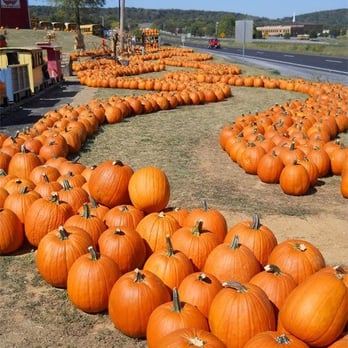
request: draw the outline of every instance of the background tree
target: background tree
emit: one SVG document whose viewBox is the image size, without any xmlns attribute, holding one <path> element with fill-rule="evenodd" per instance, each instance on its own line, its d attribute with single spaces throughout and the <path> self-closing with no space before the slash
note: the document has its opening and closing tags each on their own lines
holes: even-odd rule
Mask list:
<svg viewBox="0 0 348 348">
<path fill-rule="evenodd" d="M 105 5 L 105 0 L 52 0 L 54 4 L 58 7 L 60 11 L 63 11 L 66 15 L 66 17 L 70 17 L 72 13 L 73 14 L 75 23 L 77 24 L 78 28 L 80 27 L 81 23 L 81 12 L 85 9 L 93 9 L 97 8 L 102 7 Z"/>
<path fill-rule="evenodd" d="M 226 37 L 230 37 L 234 36 L 235 30 L 235 25 L 236 17 L 232 14 L 227 14 L 222 16 L 217 28 L 218 33 L 217 34 L 224 33 Z"/>
</svg>

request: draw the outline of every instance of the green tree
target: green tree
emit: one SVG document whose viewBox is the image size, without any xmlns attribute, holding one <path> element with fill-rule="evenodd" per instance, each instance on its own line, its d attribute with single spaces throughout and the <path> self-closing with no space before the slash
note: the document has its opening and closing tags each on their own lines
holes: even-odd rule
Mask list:
<svg viewBox="0 0 348 348">
<path fill-rule="evenodd" d="M 218 23 L 217 27 L 217 31 L 218 37 L 221 32 L 225 33 L 226 37 L 231 37 L 234 35 L 235 31 L 235 21 L 236 19 L 234 15 L 230 14 L 227 14 L 222 16 L 220 21 Z"/>
<path fill-rule="evenodd" d="M 80 24 L 81 26 L 81 11 L 88 8 L 91 9 L 95 8 L 102 7 L 105 5 L 105 0 L 52 0 L 53 3 L 59 8 L 65 12 L 67 17 L 70 17 L 72 13 L 73 14 L 75 22 L 79 28 Z"/>
</svg>

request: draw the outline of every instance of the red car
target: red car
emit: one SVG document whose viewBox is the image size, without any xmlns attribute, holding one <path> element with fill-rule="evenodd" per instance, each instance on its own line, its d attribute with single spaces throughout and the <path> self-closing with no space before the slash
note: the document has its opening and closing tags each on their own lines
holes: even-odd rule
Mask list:
<svg viewBox="0 0 348 348">
<path fill-rule="evenodd" d="M 216 39 L 210 39 L 208 42 L 208 48 L 212 49 L 213 48 L 217 49 L 221 48 L 220 42 L 219 40 L 215 38 Z"/>
</svg>

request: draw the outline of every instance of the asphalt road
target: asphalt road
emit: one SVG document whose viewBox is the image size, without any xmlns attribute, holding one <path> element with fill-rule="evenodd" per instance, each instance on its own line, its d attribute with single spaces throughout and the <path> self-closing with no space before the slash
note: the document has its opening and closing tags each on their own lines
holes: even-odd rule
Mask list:
<svg viewBox="0 0 348 348">
<path fill-rule="evenodd" d="M 241 62 L 279 71 L 283 75 L 297 77 L 301 77 L 307 79 L 340 83 L 348 85 L 348 58 L 343 58 L 314 55 L 284 52 L 250 49 L 234 48 L 208 49 L 207 45 L 185 44 L 185 46 L 190 47 L 212 53 L 233 61 Z"/>
</svg>

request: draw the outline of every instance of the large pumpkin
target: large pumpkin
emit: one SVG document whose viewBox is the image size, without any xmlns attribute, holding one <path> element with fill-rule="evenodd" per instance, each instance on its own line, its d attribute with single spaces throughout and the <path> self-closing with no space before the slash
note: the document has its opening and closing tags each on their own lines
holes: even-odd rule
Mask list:
<svg viewBox="0 0 348 348">
<path fill-rule="evenodd" d="M 285 334 L 278 331 L 266 331 L 257 334 L 249 340 L 243 348 L 278 348 L 282 346 L 288 348 L 309 348 L 309 346 L 301 340 L 290 334 Z"/>
<path fill-rule="evenodd" d="M 67 285 L 67 293 L 70 300 L 77 308 L 88 313 L 97 313 L 106 310 L 108 306 L 109 295 L 114 284 L 121 275 L 121 272 L 118 266 L 112 259 L 107 256 L 96 253 L 92 246 L 88 246 L 88 253 L 81 256 L 75 261 L 68 272 Z"/>
<path fill-rule="evenodd" d="M 168 289 L 160 279 L 150 271 L 136 269 L 122 275 L 115 283 L 111 291 L 109 298 L 108 309 L 109 315 L 116 328 L 126 335 L 135 338 L 142 338 L 146 336 L 146 329 L 149 317 L 156 307 L 171 300 L 171 295 Z"/>
<path fill-rule="evenodd" d="M 30 244 L 36 247 L 38 246 L 41 239 L 49 232 L 63 224 L 73 213 L 72 207 L 67 203 L 60 200 L 57 192 L 52 192 L 50 199 L 40 198 L 33 202 L 25 217 L 25 234 Z"/>
<path fill-rule="evenodd" d="M 209 315 L 209 323 L 211 332 L 221 339 L 225 343 L 228 348 L 242 348 L 250 338 L 261 332 L 269 330 L 275 330 L 275 314 L 271 303 L 262 289 L 253 284 L 247 283 L 243 284 L 236 282 L 223 282 L 224 288 L 216 295 L 211 304 Z"/>
<path fill-rule="evenodd" d="M 19 249 L 22 245 L 24 241 L 24 235 L 23 226 L 20 221 L 16 214 L 9 209 L 0 209 L 0 255 L 8 254 Z"/>
<path fill-rule="evenodd" d="M 269 264 L 273 264 L 279 267 L 282 271 L 291 275 L 298 284 L 300 283 L 311 275 L 325 266 L 325 261 L 319 249 L 317 248 L 311 243 L 305 240 L 297 239 L 289 239 L 278 244 L 272 251 L 269 257 L 268 262 Z"/>
<path fill-rule="evenodd" d="M 36 264 L 39 272 L 44 280 L 55 287 L 66 288 L 68 273 L 72 265 L 76 260 L 76 259 L 85 254 L 88 247 L 92 244 L 92 240 L 89 234 L 85 231 L 77 227 L 71 227 L 65 228 L 61 226 L 49 232 L 43 237 L 38 246 L 36 257 Z"/>
<path fill-rule="evenodd" d="M 146 213 L 159 212 L 167 206 L 170 196 L 170 186 L 166 174 L 159 168 L 150 166 L 139 169 L 135 171 L 129 182 L 128 188 L 131 201 L 134 206 Z"/>
<path fill-rule="evenodd" d="M 130 201 L 128 191 L 128 184 L 130 179 L 133 174 L 133 171 L 131 167 L 119 161 L 106 161 L 96 167 L 96 169 L 91 174 L 88 184 L 90 194 L 97 202 L 110 208 L 122 204 L 128 204 Z"/>
<path fill-rule="evenodd" d="M 340 278 L 330 272 L 316 272 L 300 284 L 292 291 L 279 311 L 279 329 L 291 333 L 313 347 L 321 347 L 326 346 L 332 343 L 341 335 L 348 320 L 348 289 Z"/>
</svg>

